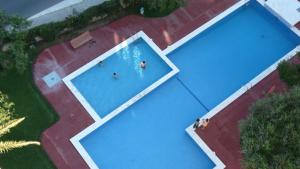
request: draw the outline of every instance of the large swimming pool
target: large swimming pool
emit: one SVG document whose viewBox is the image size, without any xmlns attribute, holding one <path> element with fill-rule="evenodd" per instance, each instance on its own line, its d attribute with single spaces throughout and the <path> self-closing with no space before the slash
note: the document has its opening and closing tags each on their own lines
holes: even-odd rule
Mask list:
<svg viewBox="0 0 300 169">
<path fill-rule="evenodd" d="M 300 39 L 279 21 L 256 2 L 253 1 L 244 5 L 214 25 L 166 55 L 181 70 L 177 75 L 171 77 L 154 90 L 110 120 L 104 122 L 100 120 L 98 126 L 87 130 L 84 136 L 78 140 L 80 147 L 79 151 L 91 167 L 106 169 L 212 169 L 217 165 L 198 146 L 184 130 L 193 123 L 196 118 L 204 115 L 252 79 L 299 45 Z M 102 66 L 94 66 L 74 79 L 73 82 L 78 90 L 101 116 L 109 116 L 109 112 L 143 89 L 161 78 L 172 70 L 156 53 L 152 51 L 144 40 L 136 40 L 131 46 L 123 48 L 121 52 L 115 53 L 115 57 L 103 62 Z M 149 60 L 149 67 L 145 70 L 141 70 L 138 65 L 141 60 Z M 112 79 L 111 74 L 114 70 L 120 73 L 120 79 Z"/>
</svg>

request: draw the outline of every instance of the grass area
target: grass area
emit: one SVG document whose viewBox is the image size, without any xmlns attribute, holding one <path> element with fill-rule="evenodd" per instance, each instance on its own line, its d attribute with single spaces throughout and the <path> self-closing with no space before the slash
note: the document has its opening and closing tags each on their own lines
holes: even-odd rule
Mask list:
<svg viewBox="0 0 300 169">
<path fill-rule="evenodd" d="M 14 71 L 9 72 L 7 76 L 0 76 L 0 90 L 9 96 L 10 100 L 14 102 L 16 110 L 15 117 L 26 117 L 25 121 L 22 123 L 8 134 L 1 138 L 1 140 L 40 140 L 41 134 L 42 132 L 56 122 L 58 118 L 57 115 L 40 94 L 34 83 L 33 84 L 31 69 L 28 69 L 23 75 L 19 75 Z M 20 149 L 14 150 L 5 154 L 0 155 L 0 169 L 54 169 L 55 167 L 49 159 L 47 155 L 44 151 L 41 146 L 31 146 Z"/>
</svg>

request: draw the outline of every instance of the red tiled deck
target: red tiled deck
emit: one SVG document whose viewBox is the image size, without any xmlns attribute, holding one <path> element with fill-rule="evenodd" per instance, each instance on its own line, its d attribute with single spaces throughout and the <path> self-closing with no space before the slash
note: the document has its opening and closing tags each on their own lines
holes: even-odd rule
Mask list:
<svg viewBox="0 0 300 169">
<path fill-rule="evenodd" d="M 93 120 L 69 90 L 63 82 L 49 89 L 41 78 L 50 72 L 56 71 L 62 78 L 116 45 L 142 29 L 161 49 L 165 49 L 168 45 L 173 43 L 192 31 L 226 9 L 233 5 L 238 0 L 187 0 L 186 6 L 179 9 L 167 17 L 151 19 L 135 16 L 128 16 L 110 24 L 92 31 L 91 34 L 97 43 L 92 46 L 87 44 L 77 49 L 73 49 L 68 42 L 56 45 L 46 49 L 40 54 L 34 65 L 34 81 L 42 93 L 54 108 L 61 118 L 57 123 L 44 132 L 42 138 L 42 144 L 44 148 L 57 167 L 61 169 L 87 169 L 88 167 L 69 140 L 69 139 L 88 126 L 93 123 Z M 242 106 L 231 109 L 236 109 L 237 114 L 225 115 L 216 116 L 216 120 L 212 119 L 212 123 L 205 133 L 200 133 L 201 136 L 208 139 L 209 146 L 214 145 L 220 147 L 212 147 L 213 151 L 229 153 L 234 155 L 228 156 L 220 156 L 227 166 L 235 166 L 235 160 L 240 158 L 239 154 L 234 153 L 239 149 L 237 132 L 234 121 L 245 116 L 246 109 Z M 251 92 L 250 94 L 242 97 L 239 102 L 245 104 L 249 104 L 256 98 L 262 97 L 256 92 Z M 257 91 L 275 82 L 279 86 L 283 85 L 276 81 L 276 74 L 266 78 L 271 80 L 262 82 L 262 84 L 258 86 Z M 233 106 L 241 105 L 236 102 Z M 219 142 L 223 143 L 226 142 L 223 147 Z M 231 110 L 230 107 L 223 112 Z M 212 128 L 215 122 L 216 127 Z"/>
<path fill-rule="evenodd" d="M 300 21 L 294 26 L 300 30 Z"/>
</svg>

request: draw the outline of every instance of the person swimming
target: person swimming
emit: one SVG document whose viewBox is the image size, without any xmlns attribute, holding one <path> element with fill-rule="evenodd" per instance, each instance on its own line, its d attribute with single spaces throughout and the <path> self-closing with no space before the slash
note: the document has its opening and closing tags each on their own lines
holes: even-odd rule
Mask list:
<svg viewBox="0 0 300 169">
<path fill-rule="evenodd" d="M 117 79 L 118 77 L 118 75 L 115 71 L 113 74 L 113 78 Z"/>
<path fill-rule="evenodd" d="M 146 68 L 146 61 L 143 61 L 140 63 L 140 67 L 144 69 Z"/>
</svg>

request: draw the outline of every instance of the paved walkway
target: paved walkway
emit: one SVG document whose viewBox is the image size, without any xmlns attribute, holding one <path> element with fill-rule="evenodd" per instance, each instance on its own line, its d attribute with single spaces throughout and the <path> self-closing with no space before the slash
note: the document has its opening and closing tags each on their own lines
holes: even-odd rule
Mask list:
<svg viewBox="0 0 300 169">
<path fill-rule="evenodd" d="M 56 45 L 46 49 L 39 55 L 33 67 L 34 81 L 42 93 L 60 116 L 60 120 L 54 125 L 45 131 L 42 136 L 42 145 L 56 166 L 60 169 L 87 169 L 88 167 L 69 140 L 69 139 L 88 126 L 93 123 L 93 120 L 64 84 L 62 81 L 52 88 L 48 88 L 42 79 L 46 75 L 55 70 L 62 78 L 101 54 L 110 49 L 137 32 L 143 30 L 161 49 L 165 49 L 169 45 L 175 42 L 196 28 L 205 23 L 220 13 L 234 4 L 237 0 L 187 0 L 186 6 L 179 9 L 167 17 L 148 19 L 136 16 L 128 16 L 103 27 L 101 27 L 91 32 L 91 34 L 96 41 L 96 45 L 91 47 L 88 45 L 83 46 L 76 50 L 72 49 L 69 42 Z"/>
<path fill-rule="evenodd" d="M 300 13 L 298 10 L 300 7 L 300 2 L 297 0 L 289 0 L 288 2 L 285 0 L 269 0 L 265 2 L 266 6 L 267 6 L 282 17 L 288 24 L 292 26 L 296 24 L 300 19 Z"/>
<path fill-rule="evenodd" d="M 299 22 L 294 26 L 300 30 L 300 22 Z"/>
</svg>

